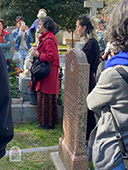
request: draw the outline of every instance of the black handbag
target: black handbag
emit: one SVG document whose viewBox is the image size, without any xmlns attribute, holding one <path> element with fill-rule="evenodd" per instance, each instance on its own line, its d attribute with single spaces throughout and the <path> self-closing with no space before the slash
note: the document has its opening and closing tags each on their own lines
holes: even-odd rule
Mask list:
<svg viewBox="0 0 128 170">
<path fill-rule="evenodd" d="M 33 59 L 32 65 L 30 70 L 31 74 L 31 79 L 33 83 L 32 90 L 34 90 L 35 82 L 36 81 L 40 81 L 46 77 L 51 71 L 50 63 L 48 62 L 41 62 L 40 59 L 41 58 L 35 57 Z M 48 38 L 47 37 L 39 47 L 37 50 L 42 46 L 47 39 L 50 39 L 54 42 L 55 46 L 56 46 L 55 42 L 54 41 L 51 37 L 48 37 Z"/>
<path fill-rule="evenodd" d="M 48 62 L 41 62 L 39 58 L 35 57 L 34 58 L 34 59 L 32 63 L 32 66 L 30 71 L 31 71 L 32 80 L 39 81 L 40 81 L 46 77 L 50 72 L 51 70 L 50 63 Z"/>
</svg>

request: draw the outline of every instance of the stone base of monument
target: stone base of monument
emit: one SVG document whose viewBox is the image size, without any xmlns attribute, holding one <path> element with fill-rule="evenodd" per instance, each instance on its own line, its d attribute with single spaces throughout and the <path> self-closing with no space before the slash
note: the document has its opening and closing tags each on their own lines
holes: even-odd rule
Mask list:
<svg viewBox="0 0 128 170">
<path fill-rule="evenodd" d="M 31 77 L 24 77 L 26 76 L 22 73 L 20 73 L 19 76 L 19 89 L 21 92 L 21 96 L 22 96 L 24 101 L 29 101 L 28 93 L 27 88 L 27 83 L 31 81 Z"/>
<path fill-rule="evenodd" d="M 71 151 L 70 149 L 63 140 L 64 139 L 60 138 L 59 145 L 59 156 L 61 160 L 62 161 L 64 166 L 65 166 L 66 170 L 88 170 L 88 157 L 84 154 L 86 153 L 80 154 L 78 154 Z"/>
<path fill-rule="evenodd" d="M 37 120 L 37 116 L 36 107 L 35 105 L 31 105 L 29 101 L 24 101 L 23 103 L 19 104 L 12 104 L 12 111 L 13 123 L 23 123 L 32 122 L 36 122 Z"/>
<path fill-rule="evenodd" d="M 63 164 L 59 156 L 59 152 L 51 152 L 50 155 L 53 163 L 54 163 L 56 170 L 66 170 L 64 165 Z"/>
</svg>

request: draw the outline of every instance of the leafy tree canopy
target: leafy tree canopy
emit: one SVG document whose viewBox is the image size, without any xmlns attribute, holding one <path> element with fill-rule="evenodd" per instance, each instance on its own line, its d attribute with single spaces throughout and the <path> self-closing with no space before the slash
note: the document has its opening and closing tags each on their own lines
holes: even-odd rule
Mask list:
<svg viewBox="0 0 128 170">
<path fill-rule="evenodd" d="M 84 7 L 84 1 L 82 0 L 46 0 L 48 1 L 40 0 L 0 0 L 0 17 L 4 19 L 6 21 L 5 25 L 8 26 L 6 25 L 10 26 L 15 25 L 15 17 L 19 15 L 24 16 L 24 19 L 28 26 L 30 26 L 37 17 L 37 13 L 40 8 L 42 8 L 46 9 L 49 16 L 53 18 L 53 19 L 57 24 L 60 28 L 65 29 L 69 31 L 71 31 L 75 29 L 76 18 L 80 15 L 84 13 L 88 12 Z"/>
</svg>

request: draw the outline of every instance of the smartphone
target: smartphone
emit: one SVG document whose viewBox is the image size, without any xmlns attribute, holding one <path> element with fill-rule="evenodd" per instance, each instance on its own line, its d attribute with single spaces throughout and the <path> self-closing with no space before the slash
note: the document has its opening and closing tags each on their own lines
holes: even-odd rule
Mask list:
<svg viewBox="0 0 128 170">
<path fill-rule="evenodd" d="M 21 25 L 24 26 L 25 26 L 25 22 L 21 22 Z"/>
</svg>

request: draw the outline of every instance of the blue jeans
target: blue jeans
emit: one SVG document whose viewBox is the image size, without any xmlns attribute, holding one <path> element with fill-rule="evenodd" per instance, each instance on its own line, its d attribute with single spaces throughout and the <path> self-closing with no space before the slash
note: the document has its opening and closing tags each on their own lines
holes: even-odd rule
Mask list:
<svg viewBox="0 0 128 170">
<path fill-rule="evenodd" d="M 21 49 L 20 52 L 22 59 L 21 57 L 21 61 L 16 64 L 17 66 L 17 71 L 18 69 L 18 68 L 22 70 L 23 72 L 24 59 L 25 61 L 27 54 L 28 56 L 28 51 L 24 49 Z"/>
<path fill-rule="evenodd" d="M 24 59 L 25 61 L 27 54 L 28 56 L 28 50 L 24 49 L 22 49 L 21 48 L 20 53 L 22 57 L 22 65 L 24 65 Z"/>
<path fill-rule="evenodd" d="M 113 169 L 111 170 L 125 170 L 124 163 L 121 163 L 120 165 Z M 95 170 L 97 170 L 96 167 Z"/>
</svg>

